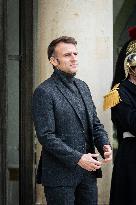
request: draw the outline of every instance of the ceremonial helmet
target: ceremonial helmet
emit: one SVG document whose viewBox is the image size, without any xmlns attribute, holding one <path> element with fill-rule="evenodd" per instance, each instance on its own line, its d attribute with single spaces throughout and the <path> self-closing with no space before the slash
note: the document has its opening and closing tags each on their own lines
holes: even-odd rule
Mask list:
<svg viewBox="0 0 136 205">
<path fill-rule="evenodd" d="M 136 66 L 136 40 L 132 40 L 134 41 L 131 41 L 128 45 L 126 52 L 126 57 L 124 61 L 124 66 L 125 74 L 126 78 L 127 78 L 129 74 L 135 76 L 136 76 L 136 72 L 134 70 Z"/>
</svg>

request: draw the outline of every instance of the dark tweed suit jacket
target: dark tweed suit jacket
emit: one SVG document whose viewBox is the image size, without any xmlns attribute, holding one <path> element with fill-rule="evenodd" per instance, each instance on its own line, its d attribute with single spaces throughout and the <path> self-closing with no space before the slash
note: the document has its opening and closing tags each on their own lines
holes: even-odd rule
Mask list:
<svg viewBox="0 0 136 205">
<path fill-rule="evenodd" d="M 70 186 L 74 184 L 76 179 L 85 171 L 77 165 L 77 163 L 83 154 L 86 153 L 86 148 L 85 133 L 82 121 L 80 114 L 80 106 L 78 106 L 78 101 L 73 94 L 63 83 L 54 72 L 51 77 L 42 83 L 35 91 L 33 97 L 33 115 L 35 127 L 38 139 L 42 146 L 42 153 L 41 162 L 42 168 L 40 173 L 41 175 L 41 183 L 48 186 Z M 106 131 L 104 131 L 103 126 L 100 122 L 97 116 L 95 107 L 93 102 L 91 96 L 88 86 L 84 82 L 80 80 L 75 78 L 75 82 L 78 89 L 82 97 L 86 107 L 89 125 L 90 150 L 89 151 L 94 153 L 94 147 L 96 146 L 99 152 L 103 155 L 103 144 L 109 144 Z"/>
</svg>

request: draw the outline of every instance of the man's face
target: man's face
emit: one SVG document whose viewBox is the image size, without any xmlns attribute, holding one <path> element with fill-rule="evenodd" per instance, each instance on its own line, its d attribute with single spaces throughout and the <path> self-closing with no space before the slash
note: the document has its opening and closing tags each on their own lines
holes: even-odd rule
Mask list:
<svg viewBox="0 0 136 205">
<path fill-rule="evenodd" d="M 72 74 L 76 73 L 78 69 L 77 68 L 78 62 L 78 58 L 77 54 L 78 55 L 77 51 L 76 46 L 70 43 L 65 43 L 61 42 L 57 44 L 55 50 L 54 55 L 55 56 L 50 59 L 52 59 L 51 62 L 54 66 L 62 71 L 67 73 Z"/>
</svg>

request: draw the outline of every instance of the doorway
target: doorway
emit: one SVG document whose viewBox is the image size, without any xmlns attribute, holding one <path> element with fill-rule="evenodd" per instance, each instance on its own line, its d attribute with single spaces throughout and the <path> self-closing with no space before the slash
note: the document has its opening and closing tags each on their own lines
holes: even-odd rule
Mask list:
<svg viewBox="0 0 136 205">
<path fill-rule="evenodd" d="M 1 41 L 0 42 L 2 50 L 0 62 L 1 67 L 0 76 L 0 85 L 1 89 L 0 96 L 1 101 L 0 106 L 1 115 L 0 120 L 0 127 L 1 125 L 0 134 L 0 184 L 0 204 L 7 205 L 25 205 L 23 204 L 32 205 L 35 203 L 35 165 L 33 127 L 31 112 L 31 106 L 33 87 L 33 1 L 19 0 L 2 0 L 0 10 L 0 24 L 2 32 L 0 36 Z"/>
</svg>

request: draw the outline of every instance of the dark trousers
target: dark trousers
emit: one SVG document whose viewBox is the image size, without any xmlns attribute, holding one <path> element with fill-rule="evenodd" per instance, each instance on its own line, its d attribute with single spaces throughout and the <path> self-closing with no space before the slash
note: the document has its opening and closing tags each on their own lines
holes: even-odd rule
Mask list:
<svg viewBox="0 0 136 205">
<path fill-rule="evenodd" d="M 112 177 L 111 187 L 110 198 L 110 205 L 136 205 L 136 138 L 127 138 L 123 140 L 123 141 L 119 146 L 115 160 L 114 165 Z"/>
<path fill-rule="evenodd" d="M 79 183 L 75 183 L 75 185 L 71 187 L 72 186 L 64 186 L 52 187 L 44 186 L 45 196 L 47 201 L 47 205 L 97 205 L 97 200 L 98 196 L 97 189 L 97 180 L 95 176 L 96 175 L 84 175 L 81 180 L 77 182 Z"/>
</svg>

